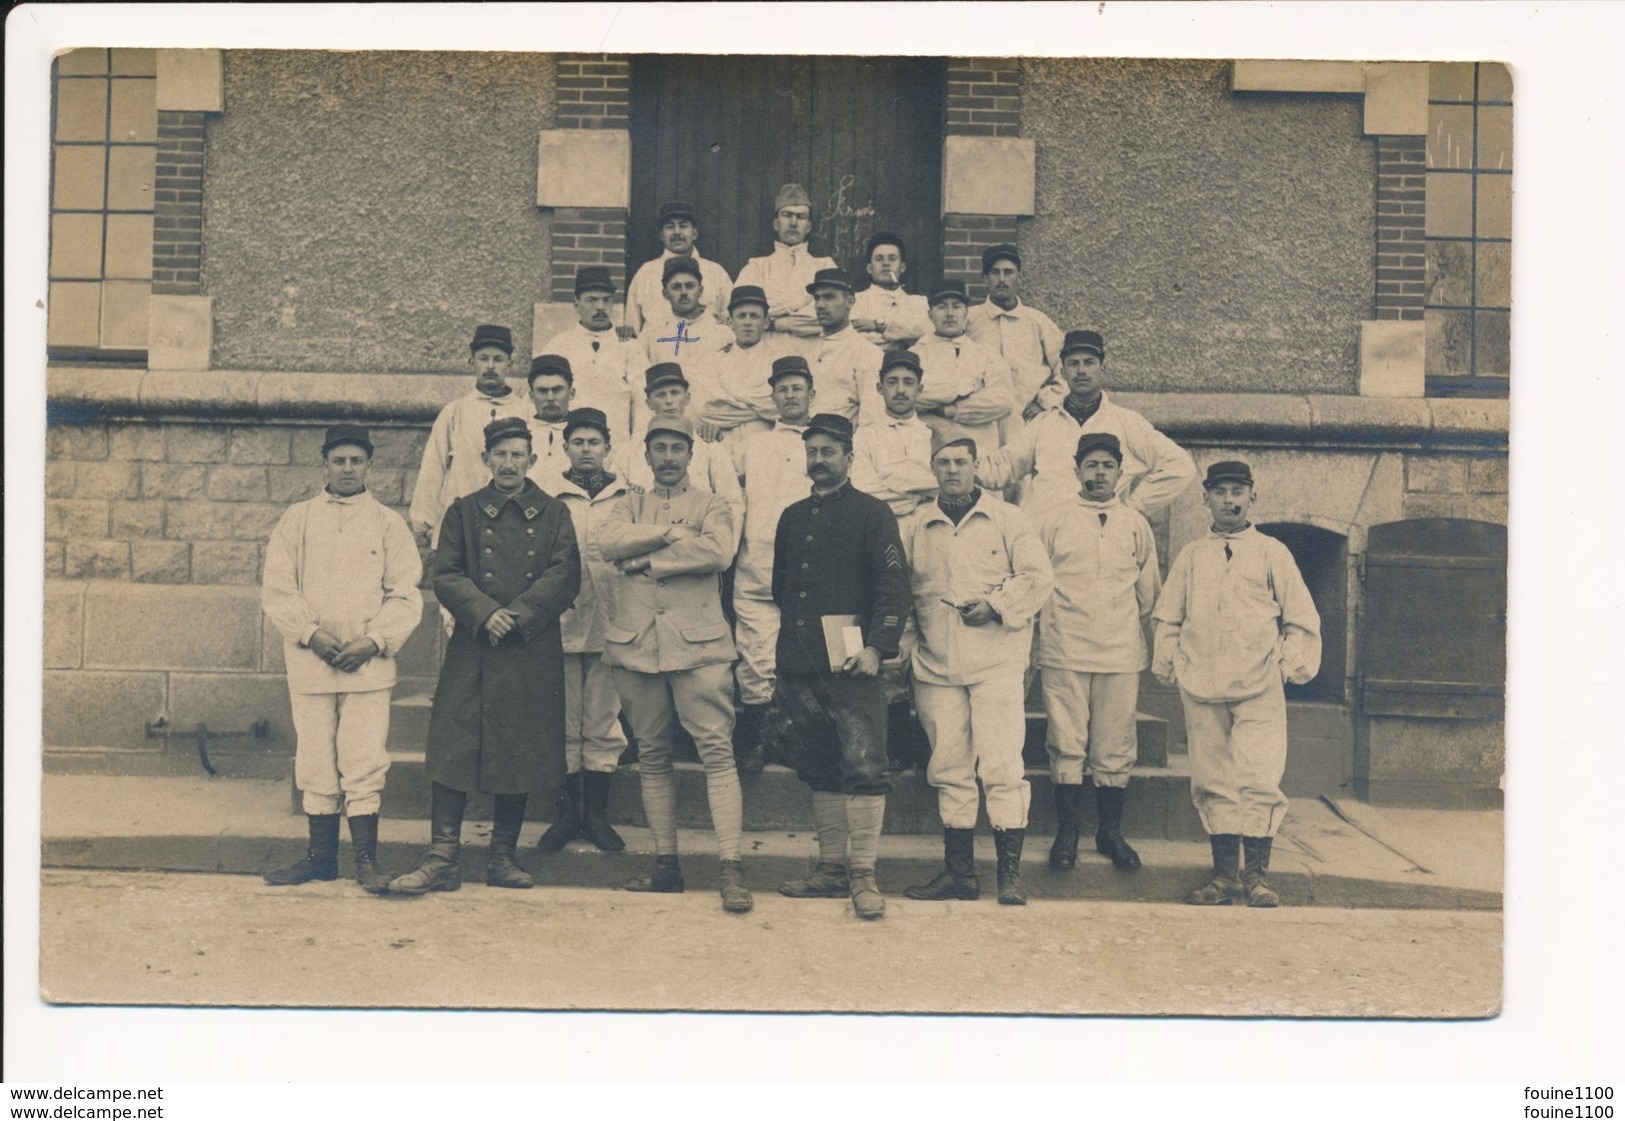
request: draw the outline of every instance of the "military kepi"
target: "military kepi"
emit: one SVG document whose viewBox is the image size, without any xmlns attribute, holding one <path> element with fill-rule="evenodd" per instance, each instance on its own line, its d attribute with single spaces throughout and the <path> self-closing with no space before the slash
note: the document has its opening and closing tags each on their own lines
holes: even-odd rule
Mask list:
<svg viewBox="0 0 1625 1121">
<path fill-rule="evenodd" d="M 1240 483 L 1252 488 L 1254 482 L 1250 467 L 1243 461 L 1221 461 L 1209 466 L 1203 484 L 1204 490 L 1223 483 Z"/>
<path fill-rule="evenodd" d="M 797 183 L 787 183 L 780 188 L 775 199 L 774 206 L 775 213 L 787 207 L 811 207 L 811 201 L 804 187 Z"/>
<path fill-rule="evenodd" d="M 820 413 L 811 417 L 802 436 L 804 441 L 812 435 L 821 434 L 829 436 L 841 441 L 850 447 L 853 440 L 853 426 L 850 420 L 839 414 L 829 413 Z"/>
<path fill-rule="evenodd" d="M 923 379 L 923 367 L 919 356 L 911 350 L 885 350 L 881 356 L 879 372 L 882 377 L 892 368 L 903 367 L 913 370 L 918 377 Z"/>
<path fill-rule="evenodd" d="M 963 280 L 956 278 L 945 278 L 938 281 L 933 287 L 928 299 L 928 303 L 933 306 L 942 301 L 951 298 L 955 298 L 963 302 L 968 302 L 967 289 Z"/>
<path fill-rule="evenodd" d="M 1018 269 L 1022 268 L 1022 259 L 1016 246 L 1008 243 L 1002 243 L 990 247 L 982 253 L 982 271 L 985 276 L 999 260 L 1010 260 Z"/>
<path fill-rule="evenodd" d="M 675 362 L 661 362 L 647 368 L 645 389 L 646 393 L 668 384 L 680 384 L 685 386 L 689 384 L 685 376 L 681 365 Z"/>
<path fill-rule="evenodd" d="M 749 303 L 759 304 L 765 311 L 770 306 L 764 290 L 760 287 L 755 285 L 740 285 L 732 289 L 728 306 L 730 312 L 739 305 Z"/>
<path fill-rule="evenodd" d="M 511 330 L 504 326 L 483 324 L 476 327 L 470 346 L 471 353 L 484 347 L 494 346 L 511 355 L 514 349 Z"/>
<path fill-rule="evenodd" d="M 1105 354 L 1105 346 L 1103 338 L 1099 333 L 1091 330 L 1074 330 L 1066 333 L 1061 350 L 1063 359 L 1070 352 L 1081 350 L 1092 353 L 1104 360 Z"/>
<path fill-rule="evenodd" d="M 561 377 L 573 383 L 573 371 L 569 361 L 565 356 L 554 354 L 543 354 L 534 358 L 530 364 L 529 378 L 533 383 L 536 378 L 545 375 Z"/>
<path fill-rule="evenodd" d="M 577 269 L 574 289 L 575 295 L 579 296 L 590 291 L 601 291 L 613 295 L 617 290 L 608 268 L 603 266 L 584 266 Z"/>
<path fill-rule="evenodd" d="M 685 256 L 674 256 L 667 259 L 662 267 L 662 278 L 663 282 L 669 279 L 678 273 L 686 273 L 703 280 L 698 262 L 691 257 Z"/>
<path fill-rule="evenodd" d="M 363 447 L 370 458 L 374 451 L 367 428 L 354 425 L 336 425 L 326 428 L 321 452 L 324 457 L 334 447 L 345 444 Z"/>
<path fill-rule="evenodd" d="M 487 452 L 497 443 L 505 439 L 516 437 L 525 439 L 528 445 L 531 439 L 529 428 L 525 420 L 515 417 L 503 417 L 492 421 L 484 428 L 484 441 Z"/>
<path fill-rule="evenodd" d="M 659 209 L 656 222 L 657 227 L 662 226 L 670 219 L 686 219 L 692 223 L 697 221 L 696 213 L 692 204 L 686 201 L 676 200 L 665 202 Z"/>
<path fill-rule="evenodd" d="M 953 429 L 933 431 L 930 454 L 934 458 L 942 449 L 958 446 L 966 447 L 973 462 L 977 457 L 977 446 L 973 438 L 959 433 Z"/>
<path fill-rule="evenodd" d="M 810 294 L 814 294 L 818 289 L 832 287 L 840 289 L 850 293 L 854 291 L 853 285 L 844 270 L 837 268 L 820 269 L 815 275 L 814 280 L 806 286 L 806 291 Z"/>
<path fill-rule="evenodd" d="M 1117 436 L 1108 432 L 1091 432 L 1084 434 L 1079 438 L 1074 457 L 1075 463 L 1079 462 L 1092 451 L 1103 450 L 1109 451 L 1120 466 L 1122 459 L 1121 445 Z"/>
<path fill-rule="evenodd" d="M 694 441 L 694 431 L 691 422 L 685 417 L 679 416 L 669 418 L 655 417 L 650 420 L 644 439 L 646 445 L 657 433 L 663 433 L 677 435 L 685 438 L 692 448 Z"/>
<path fill-rule="evenodd" d="M 601 432 L 607 441 L 611 436 L 606 414 L 597 408 L 581 407 L 569 411 L 564 424 L 563 437 L 568 440 L 573 430 L 580 427 L 592 427 Z"/>
</svg>

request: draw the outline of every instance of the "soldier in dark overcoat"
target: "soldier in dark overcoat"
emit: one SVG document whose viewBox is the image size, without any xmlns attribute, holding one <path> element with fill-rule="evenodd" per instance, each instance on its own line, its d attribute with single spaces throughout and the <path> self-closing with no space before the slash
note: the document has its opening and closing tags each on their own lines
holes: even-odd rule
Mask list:
<svg viewBox="0 0 1625 1121">
<path fill-rule="evenodd" d="M 433 588 L 440 603 L 456 620 L 434 696 L 425 766 L 432 783 L 432 844 L 417 870 L 391 882 L 390 890 L 408 895 L 460 887 L 459 840 L 467 793 L 476 790 L 495 796 L 487 879 L 490 886 L 528 888 L 534 882 L 514 859 L 528 794 L 560 786 L 564 779 L 564 662 L 559 617 L 574 602 L 580 585 L 580 557 L 569 511 L 525 476 L 535 460 L 525 421 L 503 417 L 486 428 L 484 458 L 493 475 L 488 486 L 454 501 L 442 520 L 434 564 Z"/>
</svg>

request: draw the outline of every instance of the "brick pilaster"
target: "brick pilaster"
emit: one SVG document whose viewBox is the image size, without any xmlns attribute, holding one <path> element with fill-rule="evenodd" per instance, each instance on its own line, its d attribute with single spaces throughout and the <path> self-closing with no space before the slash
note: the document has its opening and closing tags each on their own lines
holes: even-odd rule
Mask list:
<svg viewBox="0 0 1625 1121">
<path fill-rule="evenodd" d="M 1019 59 L 950 59 L 947 64 L 946 130 L 948 134 L 1006 137 L 1019 137 L 1021 100 Z"/>
<path fill-rule="evenodd" d="M 158 113 L 157 150 L 154 189 L 153 293 L 159 295 L 198 295 L 202 292 L 201 279 L 205 113 L 161 109 Z"/>
<path fill-rule="evenodd" d="M 1425 173 L 1425 136 L 1378 136 L 1377 141 L 1377 216 L 1376 249 L 1377 259 L 1375 313 L 1377 319 L 1422 320 L 1426 294 L 1425 225 L 1426 206 Z"/>
<path fill-rule="evenodd" d="M 626 228 L 627 214 L 625 209 L 567 208 L 560 207 L 553 210 L 551 269 L 551 298 L 557 302 L 573 300 L 575 271 L 583 265 L 602 265 L 608 267 L 618 290 L 624 292 L 626 280 Z"/>
<path fill-rule="evenodd" d="M 598 54 L 565 54 L 557 56 L 555 85 L 556 93 L 556 128 L 586 128 L 625 129 L 629 127 L 630 93 L 630 58 L 624 55 Z"/>
</svg>

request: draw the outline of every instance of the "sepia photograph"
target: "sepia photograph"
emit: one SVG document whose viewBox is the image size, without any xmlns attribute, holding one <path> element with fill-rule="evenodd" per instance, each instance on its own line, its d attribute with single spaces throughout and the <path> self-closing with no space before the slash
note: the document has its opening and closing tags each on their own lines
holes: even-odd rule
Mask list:
<svg viewBox="0 0 1625 1121">
<path fill-rule="evenodd" d="M 971 35 L 933 54 L 888 35 L 857 49 L 713 48 L 705 38 L 586 51 L 577 35 L 406 48 L 127 44 L 88 25 L 52 58 L 34 110 L 42 119 L 43 347 L 25 374 L 42 382 L 43 537 L 8 528 L 8 556 L 43 549 L 38 694 L 38 1000 L 48 1015 L 76 1008 L 713 1013 L 929 1016 L 1485 1022 L 1503 1015 L 1509 756 L 1507 676 L 1516 63 L 1397 49 L 1364 57 L 988 51 Z"/>
</svg>

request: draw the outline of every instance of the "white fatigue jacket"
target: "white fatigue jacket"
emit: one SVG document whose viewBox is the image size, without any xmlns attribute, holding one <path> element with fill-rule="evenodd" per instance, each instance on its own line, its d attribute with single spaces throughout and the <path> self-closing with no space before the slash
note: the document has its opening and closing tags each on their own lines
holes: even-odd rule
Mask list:
<svg viewBox="0 0 1625 1121">
<path fill-rule="evenodd" d="M 559 354 L 570 361 L 575 393 L 570 408 L 596 408 L 603 411 L 611 427 L 612 442 L 619 444 L 631 433 L 634 402 L 642 403 L 641 381 L 648 363 L 642 363 L 642 351 L 635 342 L 622 342 L 612 327 L 595 333 L 577 323 L 552 338 L 538 354 Z"/>
<path fill-rule="evenodd" d="M 266 548 L 261 608 L 283 637 L 290 693 L 313 694 L 369 691 L 390 688 L 396 681 L 396 656 L 422 618 L 421 563 L 416 541 L 403 519 L 366 492 L 343 498 L 326 491 L 288 508 L 277 523 Z M 325 629 L 342 644 L 363 636 L 372 640 L 381 651 L 354 672 L 344 672 L 325 663 L 307 644 L 319 629 Z"/>
<path fill-rule="evenodd" d="M 663 273 L 665 262 L 678 255 L 663 249 L 661 256 L 640 266 L 627 288 L 625 307 L 625 324 L 639 333 L 648 318 L 667 312 L 670 306 L 663 293 Z M 691 255 L 700 268 L 703 308 L 712 318 L 725 317 L 733 285 L 728 273 L 722 265 L 704 258 L 696 247 Z"/>
<path fill-rule="evenodd" d="M 1032 621 L 1050 594 L 1054 578 L 1048 557 L 1027 516 L 985 489 L 970 512 L 956 526 L 935 501 L 921 506 L 899 526 L 912 571 L 913 610 L 902 647 L 910 656 L 914 679 L 927 684 L 968 686 L 994 677 L 1024 672 L 1030 655 Z M 957 609 L 942 600 L 959 603 L 984 598 L 1001 617 L 976 628 L 965 623 Z"/>
<path fill-rule="evenodd" d="M 730 524 L 736 550 L 745 511 L 745 501 L 730 453 L 723 444 L 710 442 L 695 438 L 688 473 L 689 484 L 714 494 L 726 504 L 730 511 Z M 645 436 L 652 418 L 645 418 L 627 444 L 611 454 L 609 468 L 622 479 L 631 491 L 650 491 L 657 485 L 645 454 Z"/>
<path fill-rule="evenodd" d="M 1067 393 L 1066 387 L 1057 381 L 1046 388 L 1046 382 L 1059 377 L 1064 334 L 1046 314 L 1019 301 L 1008 311 L 988 299 L 971 308 L 968 314 L 967 334 L 1002 357 L 1011 368 L 1016 416 L 1044 390 L 1042 405 L 1047 408 L 1056 405 Z"/>
<path fill-rule="evenodd" d="M 1104 431 L 1118 437 L 1123 456 L 1117 494 L 1126 504 L 1149 516 L 1167 507 L 1195 478 L 1196 470 L 1191 456 L 1137 413 L 1113 404 L 1104 392 L 1097 411 L 1082 426 L 1059 405 L 1038 415 L 1002 449 L 978 459 L 977 476 L 980 485 L 1001 488 L 1033 475 L 1033 485 L 1023 504 L 1033 509 L 1077 496 L 1078 484 L 1074 456 L 1080 435 Z"/>
<path fill-rule="evenodd" d="M 809 360 L 817 396 L 814 402 L 814 412 L 836 412 L 858 425 L 861 411 L 866 419 L 878 415 L 877 410 L 883 410 L 883 404 L 876 388 L 882 355 L 849 324 L 814 341 L 813 353 Z"/>
<path fill-rule="evenodd" d="M 424 451 L 408 514 L 413 530 L 438 535 L 439 525 L 448 506 L 457 498 L 483 488 L 492 477 L 482 460 L 485 427 L 494 420 L 511 416 L 525 421 L 534 414 L 529 397 L 510 388 L 506 396 L 490 397 L 476 389 L 448 403 L 434 421 Z"/>
<path fill-rule="evenodd" d="M 754 285 L 761 287 L 769 302 L 770 315 L 797 314 L 811 318 L 813 299 L 806 289 L 813 281 L 818 271 L 838 267 L 833 259 L 814 255 L 806 242 L 792 248 L 776 241 L 770 255 L 748 259 L 735 281 L 735 286 Z"/>
<path fill-rule="evenodd" d="M 570 468 L 570 461 L 565 452 L 564 428 L 565 422 L 545 422 L 533 416 L 527 419 L 532 439 L 532 450 L 537 462 L 527 471 L 527 476 L 550 496 L 556 496 L 556 489 L 561 475 Z"/>
<path fill-rule="evenodd" d="M 892 342 L 911 342 L 931 334 L 934 330 L 929 317 L 929 305 L 925 296 L 906 292 L 901 286 L 889 289 L 877 284 L 873 284 L 857 293 L 851 315 L 852 319 L 885 321 L 884 331 L 859 331 L 860 336 L 880 347 Z"/>
<path fill-rule="evenodd" d="M 1150 664 L 1144 625 L 1154 606 L 1161 583 L 1154 535 L 1144 516 L 1115 497 L 1097 504 L 1076 496 L 1044 507 L 1033 515 L 1037 533 L 1051 561 L 1055 576 L 1054 593 L 1041 611 L 1036 659 L 1037 666 L 1091 673 L 1136 673 Z"/>
<path fill-rule="evenodd" d="M 674 315 L 668 306 L 649 315 L 637 341 L 646 360 L 644 369 L 661 362 L 675 362 L 682 365 L 690 383 L 696 381 L 691 365 L 696 369 L 702 364 L 709 365 L 724 346 L 735 341 L 731 329 L 702 312 L 690 320 Z M 682 327 L 682 340 L 677 342 L 680 323 Z"/>
<path fill-rule="evenodd" d="M 607 612 L 602 593 L 605 581 L 620 578 L 612 563 L 604 559 L 598 543 L 599 531 L 609 518 L 619 498 L 629 492 L 624 479 L 615 478 L 594 497 L 562 475 L 549 484 L 539 482 L 543 489 L 563 502 L 571 517 L 581 558 L 581 584 L 576 600 L 559 618 L 565 654 L 597 654 L 603 651 Z"/>
<path fill-rule="evenodd" d="M 951 420 L 938 417 L 924 418 L 934 431 L 969 436 L 976 441 L 979 456 L 1000 447 L 999 422 L 1010 415 L 1014 401 L 1010 370 L 1002 358 L 965 335 L 947 339 L 932 333 L 909 348 L 919 356 L 923 368 L 920 397 L 916 406 L 921 412 L 956 403 L 957 413 Z"/>
<path fill-rule="evenodd" d="M 938 484 L 930 466 L 932 430 L 916 413 L 900 420 L 890 415 L 859 425 L 854 433 L 854 459 L 850 477 L 854 488 L 886 501 L 898 519 L 904 518 L 922 503 L 934 499 Z"/>
<path fill-rule="evenodd" d="M 770 430 L 750 436 L 735 449 L 734 460 L 745 498 L 744 532 L 735 574 L 735 594 L 747 598 L 771 600 L 775 537 L 781 513 L 790 505 L 810 495 L 811 488 L 803 439 L 806 425 L 792 425 L 779 420 Z"/>
<path fill-rule="evenodd" d="M 1203 702 L 1239 701 L 1258 696 L 1277 683 L 1306 683 L 1318 672 L 1321 655 L 1320 618 L 1311 596 L 1286 545 L 1251 526 L 1229 534 L 1214 531 L 1186 545 L 1175 560 L 1153 614 L 1157 624 L 1152 670 L 1161 680 L 1173 679 L 1184 692 Z"/>
<path fill-rule="evenodd" d="M 771 335 L 764 335 L 762 340 L 748 349 L 736 341 L 728 343 L 713 359 L 710 368 L 714 386 L 709 397 L 703 400 L 697 391 L 690 393 L 697 409 L 697 420 L 729 429 L 760 422 L 770 423 L 778 417 L 768 380 L 773 361 L 782 354 L 781 343 Z"/>
</svg>

